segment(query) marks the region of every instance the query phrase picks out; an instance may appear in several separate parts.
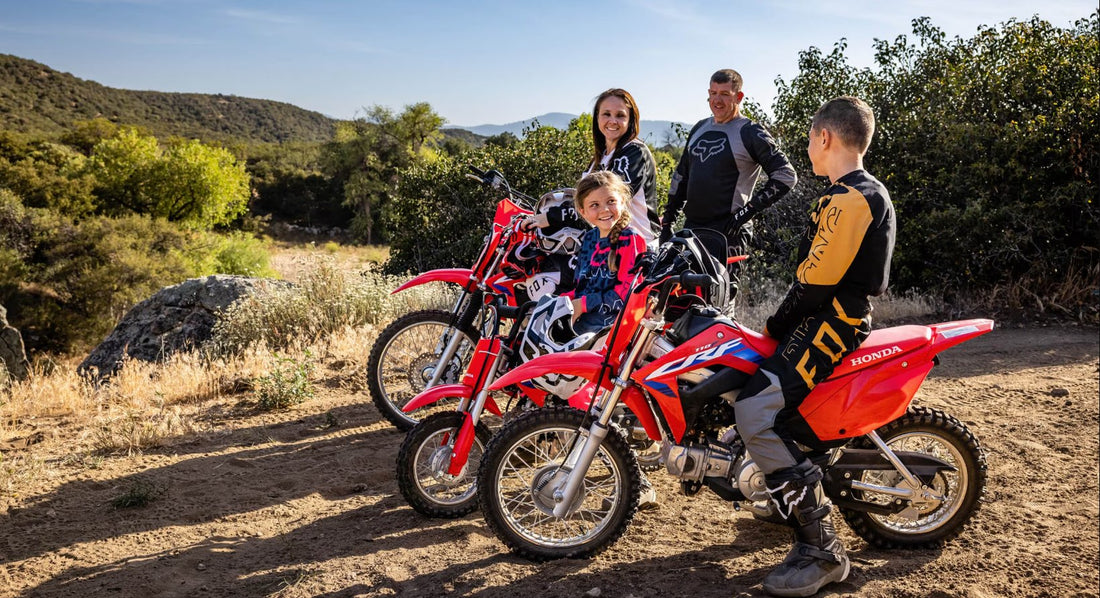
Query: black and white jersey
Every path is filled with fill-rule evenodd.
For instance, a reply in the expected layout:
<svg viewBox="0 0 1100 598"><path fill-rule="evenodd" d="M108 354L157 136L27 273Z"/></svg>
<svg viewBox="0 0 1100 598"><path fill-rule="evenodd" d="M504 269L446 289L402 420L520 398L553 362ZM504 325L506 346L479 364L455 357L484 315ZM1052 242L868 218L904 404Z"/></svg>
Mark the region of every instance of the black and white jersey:
<svg viewBox="0 0 1100 598"><path fill-rule="evenodd" d="M631 189L633 194L629 207L631 215L631 227L646 242L647 246L655 246L657 234L660 228L655 197L656 175L655 161L647 145L642 141L636 138L609 154L604 155L598 166L594 164L585 172L586 175L596 170L609 170L618 174Z"/></svg>
<svg viewBox="0 0 1100 598"><path fill-rule="evenodd" d="M747 206L761 170L768 174L769 181L751 201L763 200L748 217L769 205L793 188L796 181L795 171L784 154L779 150L774 140L763 127L742 115L726 123L716 123L713 118L704 119L695 125L689 134L687 145L671 180L668 203L661 223L671 225L683 207L687 223L714 228L725 233L732 216Z"/></svg>

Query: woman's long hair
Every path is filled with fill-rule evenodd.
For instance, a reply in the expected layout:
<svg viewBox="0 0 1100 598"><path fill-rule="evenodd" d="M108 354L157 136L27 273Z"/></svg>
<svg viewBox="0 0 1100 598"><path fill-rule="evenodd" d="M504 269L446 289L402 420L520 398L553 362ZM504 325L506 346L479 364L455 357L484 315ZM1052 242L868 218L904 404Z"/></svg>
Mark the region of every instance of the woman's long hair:
<svg viewBox="0 0 1100 598"><path fill-rule="evenodd" d="M611 229L608 238L610 251L608 257L608 267L611 272L618 272L618 255L616 247L621 233L631 222L631 215L629 209L629 203L632 197L630 189L618 174L611 171L596 171L585 176L577 183L574 195L575 208L579 215L583 213L583 201L590 193L599 188L607 188L610 193L618 198L620 207L620 216Z"/></svg>
<svg viewBox="0 0 1100 598"><path fill-rule="evenodd" d="M619 98L625 102L630 112L626 133L617 141L617 148L621 148L634 139L638 137L640 130L640 114L636 103L630 93L620 88L611 88L599 95L595 102L592 114L592 136L594 144L593 167L599 165L607 148L607 144L603 134L599 129L599 112L601 103L606 99L613 96Z"/></svg>

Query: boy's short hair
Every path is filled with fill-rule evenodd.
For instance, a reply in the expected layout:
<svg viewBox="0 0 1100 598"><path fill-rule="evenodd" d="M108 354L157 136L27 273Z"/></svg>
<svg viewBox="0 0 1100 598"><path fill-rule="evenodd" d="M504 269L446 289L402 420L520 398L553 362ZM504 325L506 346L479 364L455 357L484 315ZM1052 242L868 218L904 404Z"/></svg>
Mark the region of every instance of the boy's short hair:
<svg viewBox="0 0 1100 598"><path fill-rule="evenodd" d="M732 83L732 89L734 93L741 92L743 85L743 78L738 72L732 69L722 69L715 72L712 76L710 80L713 83L721 84Z"/></svg>
<svg viewBox="0 0 1100 598"><path fill-rule="evenodd" d="M844 145L863 154L869 146L873 136L875 127L874 115L870 107L861 99L851 96L843 96L831 100L822 105L813 116L811 128L816 131L826 128L839 138Z"/></svg>

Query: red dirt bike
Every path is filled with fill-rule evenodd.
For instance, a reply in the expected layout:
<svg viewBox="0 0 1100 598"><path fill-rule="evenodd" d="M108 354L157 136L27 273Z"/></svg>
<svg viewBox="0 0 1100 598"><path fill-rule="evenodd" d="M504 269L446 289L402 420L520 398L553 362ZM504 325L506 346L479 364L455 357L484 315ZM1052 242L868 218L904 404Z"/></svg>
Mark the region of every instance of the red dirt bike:
<svg viewBox="0 0 1100 598"><path fill-rule="evenodd" d="M510 387L508 404L501 410L489 387L498 377L519 362L517 352L523 331L523 321L535 302L529 302L518 308L506 305L506 299L495 294L487 307L489 330L479 341L466 372L459 383L438 385L424 390L402 408L410 413L440 402L457 405L456 410L431 414L420 421L408 431L397 456L397 478L400 491L410 505L423 515L439 518L457 518L476 510L478 503L475 481L479 464L492 433L482 418L486 411L499 417L548 403L561 405L565 403L530 385ZM502 321L512 322L507 333L502 333ZM574 403L576 408L587 408L588 400Z"/></svg>
<svg viewBox="0 0 1100 598"><path fill-rule="evenodd" d="M766 506L768 498L763 476L737 434L732 402L762 360L776 350L777 341L745 328L689 294L675 295L675 289L709 284L711 277L697 273L683 257L682 240L675 238L663 247L652 272L637 284L603 352L583 351L543 356L513 370L493 383L497 389L551 372L564 372L596 381L600 391L587 412L566 408L551 408L527 412L504 426L486 449L478 481L482 509L489 527L512 551L535 560L592 556L607 548L625 532L638 507L639 469L627 440L609 416L620 402L626 404L652 439L663 441L662 459L669 473L681 481L682 493L693 496L706 486L725 500ZM847 356L829 379L817 385L799 408L810 429L799 441L825 472L823 488L856 533L873 545L885 547L920 547L936 545L956 536L978 508L986 477L985 455L976 438L960 421L938 410L910 406L914 395L943 350L992 330L992 320L977 319L924 326L902 326L874 331L857 351Z"/></svg>
<svg viewBox="0 0 1100 598"><path fill-rule="evenodd" d="M538 200L511 188L503 175L495 170L483 171L471 166L472 173L467 176L493 189L505 192L505 197L498 201L490 232L472 269L454 268L432 270L419 275L400 286L393 293L433 282L456 284L461 291L451 311L421 310L404 315L386 327L376 339L369 356L367 378L370 396L381 414L400 430L408 431L427 411L403 411L401 407L423 390L442 384L455 384L466 370L480 336L479 327L486 319L484 295L488 292L504 294L512 307L527 299L516 299L523 293L522 280L510 277L502 271L502 264L515 243L530 239L530 234L515 230L514 217L531 213Z"/></svg>

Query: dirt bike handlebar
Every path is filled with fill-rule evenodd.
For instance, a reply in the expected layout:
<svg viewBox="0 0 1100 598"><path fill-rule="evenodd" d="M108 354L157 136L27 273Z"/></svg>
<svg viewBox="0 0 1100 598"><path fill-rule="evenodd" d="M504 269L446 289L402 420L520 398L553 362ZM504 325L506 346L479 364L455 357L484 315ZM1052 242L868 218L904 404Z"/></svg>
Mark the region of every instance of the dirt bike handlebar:
<svg viewBox="0 0 1100 598"><path fill-rule="evenodd" d="M537 203L537 199L522 192L512 189L510 185L502 173L494 169L486 171L480 169L472 165L467 165L471 172L466 174L466 177L479 182L493 189L503 191L510 197L518 201L522 207L533 211Z"/></svg>

